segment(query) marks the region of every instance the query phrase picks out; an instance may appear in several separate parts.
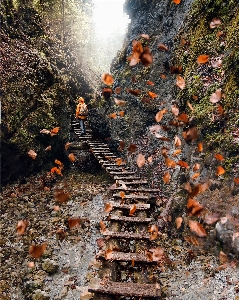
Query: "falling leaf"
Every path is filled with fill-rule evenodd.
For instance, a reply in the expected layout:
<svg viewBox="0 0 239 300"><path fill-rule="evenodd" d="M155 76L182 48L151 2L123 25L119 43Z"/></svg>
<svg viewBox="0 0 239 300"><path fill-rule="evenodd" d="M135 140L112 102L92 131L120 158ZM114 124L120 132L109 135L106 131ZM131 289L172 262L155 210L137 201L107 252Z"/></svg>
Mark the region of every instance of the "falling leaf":
<svg viewBox="0 0 239 300"><path fill-rule="evenodd" d="M143 167L145 164L145 159L144 154L143 156L140 152L140 154L138 154L136 162L139 168Z"/></svg>
<svg viewBox="0 0 239 300"><path fill-rule="evenodd" d="M125 112L123 111L119 111L119 116L124 117L125 116Z"/></svg>
<svg viewBox="0 0 239 300"><path fill-rule="evenodd" d="M66 192L62 189L56 189L54 193L55 200L58 202L62 203L68 201L70 198L71 197L69 193Z"/></svg>
<svg viewBox="0 0 239 300"><path fill-rule="evenodd" d="M60 129L60 127L57 127L53 128L50 132L51 136L57 135Z"/></svg>
<svg viewBox="0 0 239 300"><path fill-rule="evenodd" d="M222 22L221 21L219 18L213 18L209 25L211 29L213 29L219 26L219 24L220 26Z"/></svg>
<svg viewBox="0 0 239 300"><path fill-rule="evenodd" d="M181 217L177 217L175 221L176 225L176 227L178 230L181 226L183 221L183 218Z"/></svg>
<svg viewBox="0 0 239 300"><path fill-rule="evenodd" d="M29 253L31 257L32 256L34 258L40 258L45 251L47 246L47 243L43 243L43 244L34 245L32 244L29 249Z"/></svg>
<svg viewBox="0 0 239 300"><path fill-rule="evenodd" d="M176 104L175 104L171 106L172 113L176 116L178 116L179 112L179 109Z"/></svg>
<svg viewBox="0 0 239 300"><path fill-rule="evenodd" d="M200 164L199 163L195 163L195 165L193 167L193 171L196 171L200 169Z"/></svg>
<svg viewBox="0 0 239 300"><path fill-rule="evenodd" d="M136 204L132 204L130 208L129 215L132 216L133 216L137 208Z"/></svg>
<svg viewBox="0 0 239 300"><path fill-rule="evenodd" d="M99 225L100 223L101 232L105 232L107 230L106 227L106 226L102 220L100 220Z"/></svg>
<svg viewBox="0 0 239 300"><path fill-rule="evenodd" d="M36 159L37 153L33 150L29 150L28 153L28 154L34 161Z"/></svg>
<svg viewBox="0 0 239 300"><path fill-rule="evenodd" d="M174 151L173 156L175 156L181 153L182 150L180 149L178 149Z"/></svg>
<svg viewBox="0 0 239 300"><path fill-rule="evenodd" d="M128 146L128 151L132 153L134 153L138 147L136 147L138 146L134 144L130 144L129 148Z"/></svg>
<svg viewBox="0 0 239 300"><path fill-rule="evenodd" d="M150 91L148 91L148 95L153 99L157 97L157 94L154 93Z"/></svg>
<svg viewBox="0 0 239 300"><path fill-rule="evenodd" d="M146 80L146 84L150 85L154 85L154 82L148 80L147 82Z"/></svg>
<svg viewBox="0 0 239 300"><path fill-rule="evenodd" d="M170 181L171 176L169 172L168 171L164 173L163 179L164 183L168 184Z"/></svg>
<svg viewBox="0 0 239 300"><path fill-rule="evenodd" d="M112 211L113 207L111 203L106 203L105 206L105 212L109 212Z"/></svg>
<svg viewBox="0 0 239 300"><path fill-rule="evenodd" d="M196 173L190 178L193 180L199 177L200 175L199 171L198 173Z"/></svg>
<svg viewBox="0 0 239 300"><path fill-rule="evenodd" d="M176 162L168 157L166 157L165 160L165 162L168 167L172 167L172 168L176 167Z"/></svg>
<svg viewBox="0 0 239 300"><path fill-rule="evenodd" d="M70 160L70 161L74 162L75 161L75 157L73 153L70 153L68 156L68 157Z"/></svg>
<svg viewBox="0 0 239 300"><path fill-rule="evenodd" d="M175 142L174 143L176 148L181 146L182 143L181 142L180 138L177 136L175 136Z"/></svg>
<svg viewBox="0 0 239 300"><path fill-rule="evenodd" d="M18 235L22 235L24 234L29 223L27 220L22 220L18 221L16 228L17 229L17 233Z"/></svg>
<svg viewBox="0 0 239 300"><path fill-rule="evenodd" d="M223 167L219 166L218 165L216 175L219 176L224 174L225 173L225 169Z"/></svg>
<svg viewBox="0 0 239 300"><path fill-rule="evenodd" d="M141 61L142 64L147 67L148 66L151 64L152 64L153 60L153 57L150 51L149 47L145 47L143 51L140 55L139 57Z"/></svg>
<svg viewBox="0 0 239 300"><path fill-rule="evenodd" d="M104 83L109 86L113 84L114 80L112 76L109 74L106 73L102 74L102 78L101 76L103 83Z"/></svg>
<svg viewBox="0 0 239 300"><path fill-rule="evenodd" d="M180 4L181 2L181 0L174 0L172 1L176 4Z"/></svg>
<svg viewBox="0 0 239 300"><path fill-rule="evenodd" d="M209 59L209 55L200 55L199 57L198 55L197 62L199 64L203 64L207 63Z"/></svg>
<svg viewBox="0 0 239 300"><path fill-rule="evenodd" d="M117 114L116 113L112 113L108 116L113 119L117 118Z"/></svg>
<svg viewBox="0 0 239 300"><path fill-rule="evenodd" d="M162 119L164 115L167 111L167 109L164 109L160 111L156 114L155 118L156 122L160 122Z"/></svg>
<svg viewBox="0 0 239 300"><path fill-rule="evenodd" d="M143 51L143 47L140 41L134 40L132 43L133 49L132 54L131 56L127 58L130 62L129 65L132 66L136 66L134 65L138 64L140 56L141 55Z"/></svg>
<svg viewBox="0 0 239 300"><path fill-rule="evenodd" d="M186 85L184 78L178 75L177 74L176 80L176 84L180 89L184 89Z"/></svg>
<svg viewBox="0 0 239 300"><path fill-rule="evenodd" d="M121 87L117 87L116 89L115 87L114 93L119 94L121 93L122 89Z"/></svg>
<svg viewBox="0 0 239 300"><path fill-rule="evenodd" d="M178 165L185 168L189 168L189 165L184 161L180 160L177 162L177 166Z"/></svg>
<svg viewBox="0 0 239 300"><path fill-rule="evenodd" d="M178 120L184 122L184 123L188 123L188 118L187 114L183 113L178 116Z"/></svg>
<svg viewBox="0 0 239 300"><path fill-rule="evenodd" d="M149 35L147 34L140 34L140 37L144 38L148 40L149 40Z"/></svg>
<svg viewBox="0 0 239 300"><path fill-rule="evenodd" d="M52 149L51 145L47 147L46 146L45 151L50 151Z"/></svg>
<svg viewBox="0 0 239 300"><path fill-rule="evenodd" d="M197 236L202 237L206 237L207 235L207 234L203 226L198 222L193 220L189 220L189 226L191 231L194 232Z"/></svg>
<svg viewBox="0 0 239 300"><path fill-rule="evenodd" d="M203 151L203 143L201 142L199 143L198 144L198 151L201 152Z"/></svg>
<svg viewBox="0 0 239 300"><path fill-rule="evenodd" d="M216 93L213 93L210 97L210 102L212 103L216 103L221 100L222 94L221 89L218 89L214 92Z"/></svg>
<svg viewBox="0 0 239 300"><path fill-rule="evenodd" d="M168 47L167 46L163 44L159 44L158 47L158 49L168 51Z"/></svg>
<svg viewBox="0 0 239 300"><path fill-rule="evenodd" d="M127 102L123 100L120 100L116 98L114 98L114 100L116 104L116 105L121 106L125 106Z"/></svg>
<svg viewBox="0 0 239 300"><path fill-rule="evenodd" d="M80 218L68 218L67 223L68 221L68 225L70 229L76 226L77 226L81 225L80 220Z"/></svg>
<svg viewBox="0 0 239 300"><path fill-rule="evenodd" d="M204 208L199 202L194 199L190 198L189 197L187 204L187 210L188 208L189 215L195 215L197 216Z"/></svg>
<svg viewBox="0 0 239 300"><path fill-rule="evenodd" d="M156 240L159 234L158 230L158 226L154 224L153 225L152 224L148 230L150 233L150 239L151 241Z"/></svg>

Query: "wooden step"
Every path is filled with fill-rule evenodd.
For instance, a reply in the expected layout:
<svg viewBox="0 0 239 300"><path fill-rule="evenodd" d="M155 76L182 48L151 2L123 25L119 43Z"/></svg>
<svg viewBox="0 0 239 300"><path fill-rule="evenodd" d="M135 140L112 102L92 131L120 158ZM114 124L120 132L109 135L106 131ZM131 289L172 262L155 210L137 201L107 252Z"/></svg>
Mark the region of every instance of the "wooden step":
<svg viewBox="0 0 239 300"><path fill-rule="evenodd" d="M131 194L129 195L124 195L124 197L122 198L127 199L135 199L148 200L148 196L142 195ZM123 197L119 194L113 194L113 196L111 197L117 198L121 198Z"/></svg>
<svg viewBox="0 0 239 300"><path fill-rule="evenodd" d="M148 184L148 181L146 180L142 180L136 181L138 180L132 181L123 181L122 179L122 183L126 185L137 185ZM119 183L120 185L120 182Z"/></svg>
<svg viewBox="0 0 239 300"><path fill-rule="evenodd" d="M148 223L152 221L152 218L133 217L122 216L110 215L107 220L116 221L130 222L141 223Z"/></svg>
<svg viewBox="0 0 239 300"><path fill-rule="evenodd" d="M117 180L140 180L140 177L138 176L129 176L131 175L127 176L128 175L122 176L116 176L118 175L114 176L114 179Z"/></svg>
<svg viewBox="0 0 239 300"><path fill-rule="evenodd" d="M119 170L120 171L124 171L128 169L128 167L121 167L121 164L120 166L116 165L112 166L106 166L105 168L110 174L110 171L114 170L113 171Z"/></svg>
<svg viewBox="0 0 239 300"><path fill-rule="evenodd" d="M120 172L119 170L119 172L115 171L110 172L111 175L133 175L136 173L132 171L124 171Z"/></svg>
<svg viewBox="0 0 239 300"><path fill-rule="evenodd" d="M109 258L106 258L112 261L120 261L133 262L131 261L137 262L150 263L154 263L156 262L152 260L143 253L129 253L113 251L109 253ZM106 251L101 251L96 255L97 259L102 259L100 260L106 259L105 252Z"/></svg>
<svg viewBox="0 0 239 300"><path fill-rule="evenodd" d="M108 202L113 206L111 207L116 208L130 210L132 206L131 204L120 204L120 202L110 201ZM146 203L148 204L141 203L137 203L136 206L136 211L139 210L145 210L150 209L150 204Z"/></svg>
<svg viewBox="0 0 239 300"><path fill-rule="evenodd" d="M141 233L127 232L118 232L110 231L106 229L103 233L102 231L102 235L116 238L129 239L148 239L150 238L150 234L146 232Z"/></svg>
<svg viewBox="0 0 239 300"><path fill-rule="evenodd" d="M112 166L116 166L114 165L118 166L120 165L118 165L115 163L107 161L106 160L103 164L103 165L108 167ZM121 166L125 165L125 163L121 163L120 166Z"/></svg>
<svg viewBox="0 0 239 300"><path fill-rule="evenodd" d="M130 297L147 297L151 298L158 299L161 294L160 286L157 284L141 284L129 282L122 282L102 281L102 280L98 278L93 278L95 279L92 279L88 288L88 292L99 293L117 295L121 296Z"/></svg>
<svg viewBox="0 0 239 300"><path fill-rule="evenodd" d="M145 188L146 189L134 187L129 187L126 189L123 187L125 186L119 186L117 187L112 187L111 189L111 187L108 189L112 190L116 190L114 191L120 190L118 191L123 190L127 190L125 191L132 192L148 193L153 193L151 194L162 192L162 190L158 189L153 189L147 188L149 189Z"/></svg>

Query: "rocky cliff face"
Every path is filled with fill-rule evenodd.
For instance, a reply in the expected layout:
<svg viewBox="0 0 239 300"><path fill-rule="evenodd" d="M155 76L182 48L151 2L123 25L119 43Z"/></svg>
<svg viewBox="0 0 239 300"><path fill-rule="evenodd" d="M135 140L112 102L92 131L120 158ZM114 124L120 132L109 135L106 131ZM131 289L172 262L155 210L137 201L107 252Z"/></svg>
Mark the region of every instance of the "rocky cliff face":
<svg viewBox="0 0 239 300"><path fill-rule="evenodd" d="M16 11L9 0L1 3L1 45L0 49L1 71L0 69L2 83L1 90L2 115L1 134L1 169L2 175L1 184L23 177L34 171L38 171L43 168L47 170L54 166L54 160L58 159L67 165L68 159L65 154L64 145L69 139L70 122L72 111L74 110L76 97L91 92L84 80L82 75L76 64L75 58L71 54L68 48L62 44L49 29L44 27L39 16L34 9L22 6ZM28 155L29 150L33 150L38 156L34 159ZM50 131L57 127L61 128L57 134ZM42 128L52 132L47 134L41 133ZM51 151L44 150L51 145Z"/></svg>
<svg viewBox="0 0 239 300"><path fill-rule="evenodd" d="M228 216L235 229L239 215L237 207L239 174L238 161L238 90L238 48L235 44L239 37L235 30L238 25L238 8L235 1L231 1L228 5L221 0L215 1L186 0L176 5L173 1L135 1L127 0L124 7L132 20L123 47L113 62L111 72L114 78L111 97L102 100L101 117L108 125L112 141L117 144L120 155L144 177L148 177L154 186L161 186L163 197L169 198L172 194L177 195L177 200L173 201L171 215L173 229L175 219L182 216L187 230L190 216L186 205L189 199L194 198L204 206L204 217L198 220L206 226L208 221L203 222L205 215ZM234 252L238 254L238 247L230 234L230 244ZM222 232L217 232L218 236L222 236ZM175 234L182 234L178 230ZM139 58L139 62L134 62Z"/></svg>

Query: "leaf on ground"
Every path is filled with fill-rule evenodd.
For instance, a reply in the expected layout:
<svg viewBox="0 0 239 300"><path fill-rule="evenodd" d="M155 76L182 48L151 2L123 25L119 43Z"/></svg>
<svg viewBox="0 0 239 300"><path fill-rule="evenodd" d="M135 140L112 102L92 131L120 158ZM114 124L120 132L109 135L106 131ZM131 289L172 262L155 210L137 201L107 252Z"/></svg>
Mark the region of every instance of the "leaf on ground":
<svg viewBox="0 0 239 300"><path fill-rule="evenodd" d="M52 146L50 145L44 149L46 150L44 151L50 151L52 148Z"/></svg>
<svg viewBox="0 0 239 300"><path fill-rule="evenodd" d="M148 91L148 95L153 99L157 97L157 94L150 91Z"/></svg>
<svg viewBox="0 0 239 300"><path fill-rule="evenodd" d="M186 236L184 237L185 241L186 241L191 244L196 245L194 246L199 246L199 243L196 237L194 236Z"/></svg>
<svg viewBox="0 0 239 300"><path fill-rule="evenodd" d="M220 215L215 213L216 214L211 214L207 213L204 217L204 223L205 223L209 225L213 224L214 223L220 219Z"/></svg>
<svg viewBox="0 0 239 300"><path fill-rule="evenodd" d="M200 175L200 173L198 172L194 174L191 178L193 180L199 177Z"/></svg>
<svg viewBox="0 0 239 300"><path fill-rule="evenodd" d="M166 78L165 74L161 73L160 72L160 76L162 79L166 79Z"/></svg>
<svg viewBox="0 0 239 300"><path fill-rule="evenodd" d="M158 45L158 49L168 51L168 47L165 45L161 43L159 44Z"/></svg>
<svg viewBox="0 0 239 300"><path fill-rule="evenodd" d="M54 196L56 201L62 203L68 201L70 198L71 197L70 194L63 189L56 189L54 192Z"/></svg>
<svg viewBox="0 0 239 300"><path fill-rule="evenodd" d="M190 128L186 131L184 131L183 130L182 135L187 142L192 142L197 140L199 136L198 130L197 130L196 126L194 126Z"/></svg>
<svg viewBox="0 0 239 300"><path fill-rule="evenodd" d="M221 20L218 18L213 18L209 25L210 28L213 29L217 27L222 24Z"/></svg>
<svg viewBox="0 0 239 300"><path fill-rule="evenodd" d="M220 251L219 255L219 259L221 264L224 264L229 262L229 258L226 253L225 253L222 251Z"/></svg>
<svg viewBox="0 0 239 300"><path fill-rule="evenodd" d="M119 111L119 115L120 117L124 117L125 115L125 111Z"/></svg>
<svg viewBox="0 0 239 300"><path fill-rule="evenodd" d="M180 147L182 143L179 137L177 136L175 136L175 142L174 143L176 148Z"/></svg>
<svg viewBox="0 0 239 300"><path fill-rule="evenodd" d="M137 208L136 204L132 204L130 208L129 215L132 216L133 216Z"/></svg>
<svg viewBox="0 0 239 300"><path fill-rule="evenodd" d="M222 94L221 89L217 89L210 97L210 102L212 103L216 103L221 100Z"/></svg>
<svg viewBox="0 0 239 300"><path fill-rule="evenodd" d="M105 252L105 259L107 260L111 260L113 256L113 250L109 249L108 248Z"/></svg>
<svg viewBox="0 0 239 300"><path fill-rule="evenodd" d="M72 143L68 142L65 144L65 150L67 151L69 147L71 144Z"/></svg>
<svg viewBox="0 0 239 300"><path fill-rule="evenodd" d="M116 105L120 106L124 106L128 103L126 101L117 99L118 98L114 98L114 101Z"/></svg>
<svg viewBox="0 0 239 300"><path fill-rule="evenodd" d="M117 118L117 114L115 113L111 113L110 115L109 113L109 118L113 119Z"/></svg>
<svg viewBox="0 0 239 300"><path fill-rule="evenodd" d="M18 235L22 235L24 234L29 223L27 220L22 220L18 221L16 228L17 229L17 233Z"/></svg>
<svg viewBox="0 0 239 300"><path fill-rule="evenodd" d="M124 191L120 191L119 194L122 199L126 198L125 197L125 192Z"/></svg>
<svg viewBox="0 0 239 300"><path fill-rule="evenodd" d="M236 177L236 179L235 177L233 181L237 184L239 184L239 177Z"/></svg>
<svg viewBox="0 0 239 300"><path fill-rule="evenodd" d="M122 89L121 87L116 87L114 91L114 93L119 94L121 93Z"/></svg>
<svg viewBox="0 0 239 300"><path fill-rule="evenodd" d="M170 181L171 176L169 172L168 171L164 173L163 178L164 183L168 184Z"/></svg>
<svg viewBox="0 0 239 300"><path fill-rule="evenodd" d="M181 153L182 150L180 149L178 149L174 151L173 156L176 156Z"/></svg>
<svg viewBox="0 0 239 300"><path fill-rule="evenodd" d="M75 157L73 153L70 153L68 156L69 160L72 162L74 162L75 161Z"/></svg>
<svg viewBox="0 0 239 300"><path fill-rule="evenodd" d="M110 74L104 73L101 78L103 82L104 83L109 86L113 84L114 80L113 78Z"/></svg>
<svg viewBox="0 0 239 300"><path fill-rule="evenodd" d="M163 259L164 257L164 252L163 248L159 247L155 248L150 248L149 251L152 252L153 255L152 258L153 261L159 261Z"/></svg>
<svg viewBox="0 0 239 300"><path fill-rule="evenodd" d="M136 162L139 168L143 167L144 166L146 161L144 155L140 153L139 153L137 157Z"/></svg>
<svg viewBox="0 0 239 300"><path fill-rule="evenodd" d="M142 64L147 67L148 66L151 64L152 64L153 60L153 57L149 48L149 47L146 46L143 51L140 55L139 57Z"/></svg>
<svg viewBox="0 0 239 300"><path fill-rule="evenodd" d="M68 218L67 223L68 221L68 225L70 229L76 226L82 225L81 224L81 222L79 217L75 218Z"/></svg>
<svg viewBox="0 0 239 300"><path fill-rule="evenodd" d="M148 34L140 34L140 38L141 37L145 39L149 40L149 38L150 38Z"/></svg>
<svg viewBox="0 0 239 300"><path fill-rule="evenodd" d="M130 144L129 148L128 146L128 151L132 153L134 153L138 147L136 144Z"/></svg>
<svg viewBox="0 0 239 300"><path fill-rule="evenodd" d="M37 153L33 150L29 150L28 153L29 157L31 157L34 161L36 159L37 155Z"/></svg>
<svg viewBox="0 0 239 300"><path fill-rule="evenodd" d="M225 169L223 167L219 166L217 168L216 175L219 176L224 174L225 173Z"/></svg>
<svg viewBox="0 0 239 300"><path fill-rule="evenodd" d="M178 230L181 226L183 221L183 218L181 217L177 217L175 221L176 225L176 227Z"/></svg>
<svg viewBox="0 0 239 300"><path fill-rule="evenodd" d="M195 163L193 167L193 171L196 171L200 169L200 164L199 163Z"/></svg>
<svg viewBox="0 0 239 300"><path fill-rule="evenodd" d="M203 151L203 143L201 142L199 143L198 144L198 151L201 152Z"/></svg>
<svg viewBox="0 0 239 300"><path fill-rule="evenodd" d="M100 219L99 225L100 223L101 232L105 232L107 230L106 227L105 223L101 220Z"/></svg>
<svg viewBox="0 0 239 300"><path fill-rule="evenodd" d="M153 86L154 84L154 82L148 80L147 82L146 80L146 84Z"/></svg>
<svg viewBox="0 0 239 300"><path fill-rule="evenodd" d="M179 109L176 104L175 104L171 106L172 113L176 116L180 115L179 114Z"/></svg>
<svg viewBox="0 0 239 300"><path fill-rule="evenodd" d="M220 154L215 154L215 158L220 161L222 161L226 159Z"/></svg>
<svg viewBox="0 0 239 300"><path fill-rule="evenodd" d="M201 237L206 237L207 235L206 231L202 225L202 223L201 225L198 221L190 220L189 221L189 226L190 230L198 236Z"/></svg>
<svg viewBox="0 0 239 300"><path fill-rule="evenodd" d="M188 115L184 113L183 113L178 116L178 120L184 122L184 123L188 123Z"/></svg>
<svg viewBox="0 0 239 300"><path fill-rule="evenodd" d="M32 244L29 248L29 252L30 256L32 256L34 258L40 258L42 256L46 249L47 245L47 243L42 243L44 244L37 244L39 245Z"/></svg>
<svg viewBox="0 0 239 300"><path fill-rule="evenodd" d="M162 119L164 115L167 111L167 109L164 109L160 111L156 114L155 118L156 122L160 122Z"/></svg>
<svg viewBox="0 0 239 300"><path fill-rule="evenodd" d="M181 3L181 0L173 0L174 3L178 5L179 4Z"/></svg>
<svg viewBox="0 0 239 300"><path fill-rule="evenodd" d="M176 162L168 157L166 157L165 160L165 162L168 167L175 168L177 164Z"/></svg>
<svg viewBox="0 0 239 300"><path fill-rule="evenodd" d="M49 134L50 134L50 130L44 129L43 128L40 132L40 133Z"/></svg>
<svg viewBox="0 0 239 300"><path fill-rule="evenodd" d="M177 162L177 166L178 165L182 167L187 168L187 169L191 167L184 161L180 160Z"/></svg>
<svg viewBox="0 0 239 300"><path fill-rule="evenodd" d="M115 161L118 166L120 166L123 162L122 158L116 158Z"/></svg>
<svg viewBox="0 0 239 300"><path fill-rule="evenodd" d="M151 241L156 240L159 234L158 227L158 226L154 224L150 226L148 230L150 233L150 239Z"/></svg>
<svg viewBox="0 0 239 300"><path fill-rule="evenodd" d="M189 214L190 215L197 216L201 213L204 208L199 202L194 199L190 198L189 198L187 203L187 207Z"/></svg>
<svg viewBox="0 0 239 300"><path fill-rule="evenodd" d="M203 54L205 55L199 55L197 59L197 63L199 64L203 64L207 63L209 59L209 55Z"/></svg>
<svg viewBox="0 0 239 300"><path fill-rule="evenodd" d="M176 84L180 89L184 89L186 87L186 83L184 78L178 75L176 78Z"/></svg>
<svg viewBox="0 0 239 300"><path fill-rule="evenodd" d="M109 212L112 211L113 207L114 206L110 203L106 203L105 206L105 212Z"/></svg>
<svg viewBox="0 0 239 300"><path fill-rule="evenodd" d="M139 96L141 93L141 91L137 89L135 90L129 89L125 90L129 93L134 95L135 96Z"/></svg>
<svg viewBox="0 0 239 300"><path fill-rule="evenodd" d="M119 148L118 148L121 152L125 147L125 142L124 141L120 141L119 144Z"/></svg>
<svg viewBox="0 0 239 300"><path fill-rule="evenodd" d="M50 132L51 136L57 135L60 129L60 127L57 127L53 128Z"/></svg>
<svg viewBox="0 0 239 300"><path fill-rule="evenodd" d="M171 74L180 74L182 71L182 66L170 66L170 70Z"/></svg>

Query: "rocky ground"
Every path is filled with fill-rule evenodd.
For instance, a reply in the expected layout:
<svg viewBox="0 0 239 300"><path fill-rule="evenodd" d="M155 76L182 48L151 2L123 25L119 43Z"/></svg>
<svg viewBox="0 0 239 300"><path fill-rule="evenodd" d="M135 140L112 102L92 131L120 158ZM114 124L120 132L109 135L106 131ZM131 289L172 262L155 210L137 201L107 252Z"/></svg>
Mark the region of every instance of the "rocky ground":
<svg viewBox="0 0 239 300"><path fill-rule="evenodd" d="M99 222L105 215L103 206L107 198L107 188L112 184L112 180L102 171L98 171L94 174L80 173L74 168L57 178L43 174L28 178L23 182L5 186L1 195L1 272L0 291L1 299L91 299L87 291L87 285L92 277L97 277L97 271L101 265L94 259L98 249L98 244L102 242L102 237L99 230ZM164 250L166 257L155 269L156 277L162 287L163 299L192 299L239 300L239 276L238 261L231 255L227 255L221 251L219 242L215 240L214 226L211 226L208 238L194 238L192 234L185 238L188 234L175 234L175 229L166 232L161 235L158 243ZM37 251L29 253L29 247L34 244L41 245L46 243L46 249L40 258L33 258L39 255ZM27 226L24 231L24 225L17 223L21 220L27 220Z"/></svg>

